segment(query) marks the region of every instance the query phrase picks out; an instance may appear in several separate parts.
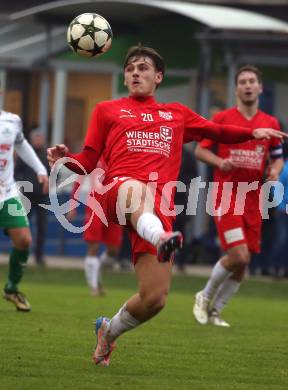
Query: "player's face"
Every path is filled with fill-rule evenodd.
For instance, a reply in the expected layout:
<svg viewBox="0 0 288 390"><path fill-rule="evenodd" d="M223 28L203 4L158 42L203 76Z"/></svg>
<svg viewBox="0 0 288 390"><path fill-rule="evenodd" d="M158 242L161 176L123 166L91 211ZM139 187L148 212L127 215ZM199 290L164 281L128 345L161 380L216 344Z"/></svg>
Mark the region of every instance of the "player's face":
<svg viewBox="0 0 288 390"><path fill-rule="evenodd" d="M239 74L236 87L236 97L244 104L249 106L255 104L258 100L259 95L262 93L262 85L258 80L257 76L254 72L248 71L244 71Z"/></svg>
<svg viewBox="0 0 288 390"><path fill-rule="evenodd" d="M152 60L148 57L141 57L139 58L131 58L124 71L124 84L128 89L130 96L137 96L142 97L149 96L153 95L158 84L160 84L163 78L163 74L157 71Z"/></svg>

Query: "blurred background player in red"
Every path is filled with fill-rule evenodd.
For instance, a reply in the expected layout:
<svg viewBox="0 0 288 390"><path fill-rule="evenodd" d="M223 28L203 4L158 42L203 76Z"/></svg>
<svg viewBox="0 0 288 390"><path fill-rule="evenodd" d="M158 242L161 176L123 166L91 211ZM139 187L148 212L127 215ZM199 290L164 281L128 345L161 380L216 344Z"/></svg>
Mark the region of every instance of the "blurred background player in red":
<svg viewBox="0 0 288 390"><path fill-rule="evenodd" d="M91 292L92 296L104 295L103 281L101 271L103 264L105 264L113 266L115 263L119 254L122 242L123 234L123 227L114 223L111 223L107 226L104 224L93 210L92 204L89 205L89 200L97 189L93 186L97 186L98 181L104 181L104 173L96 178L94 170L93 172L89 177L88 190L90 197L88 196L85 209L85 216L84 225L89 224L83 234L83 238L87 245L87 254L84 260L84 267L86 280ZM71 197L74 198L76 191L81 191L85 176L79 176L73 187ZM68 221L74 219L77 213L77 208L73 208L67 215ZM105 170L106 165L103 159L100 159L96 167ZM105 248L99 256L100 249L103 249L103 244Z"/></svg>
<svg viewBox="0 0 288 390"><path fill-rule="evenodd" d="M215 196L216 204L215 210L220 212L214 217L222 248L226 253L216 264L204 289L196 294L195 303L193 311L196 320L201 324L211 323L217 326L231 326L221 318L220 314L230 298L237 292L244 277L246 269L250 262L251 253L259 253L260 249L262 220L261 211L260 191L267 162L269 162L267 180L277 181L283 165L283 152L280 140L272 138L263 140L252 140L240 144L230 145L218 143L211 140L204 140L197 145L195 152L196 158L213 166L214 170L214 182L219 182L219 187ZM259 110L259 97L263 90L261 73L256 67L248 65L239 69L235 76L236 94L237 103L235 107L217 113L214 117L214 122L221 124L231 124L250 127L269 127L281 130L277 119ZM246 197L238 198L244 209L242 215L236 215L235 209L237 189L241 182L248 183L258 182L257 188L246 193ZM228 182L233 183L232 195L228 212L223 215L221 208L226 197L222 193L223 185Z"/></svg>

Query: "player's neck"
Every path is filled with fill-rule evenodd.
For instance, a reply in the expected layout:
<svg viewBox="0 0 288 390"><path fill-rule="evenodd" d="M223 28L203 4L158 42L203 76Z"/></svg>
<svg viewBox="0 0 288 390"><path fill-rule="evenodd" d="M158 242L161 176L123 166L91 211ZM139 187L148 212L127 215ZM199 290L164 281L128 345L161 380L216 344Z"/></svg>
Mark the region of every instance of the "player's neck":
<svg viewBox="0 0 288 390"><path fill-rule="evenodd" d="M135 101L150 103L155 102L155 99L154 95L147 95L143 96L139 95L130 95L129 98L133 99Z"/></svg>
<svg viewBox="0 0 288 390"><path fill-rule="evenodd" d="M241 102L238 102L237 107L238 111L247 119L249 120L251 119L257 114L258 110L258 103L257 103L250 105L246 105Z"/></svg>

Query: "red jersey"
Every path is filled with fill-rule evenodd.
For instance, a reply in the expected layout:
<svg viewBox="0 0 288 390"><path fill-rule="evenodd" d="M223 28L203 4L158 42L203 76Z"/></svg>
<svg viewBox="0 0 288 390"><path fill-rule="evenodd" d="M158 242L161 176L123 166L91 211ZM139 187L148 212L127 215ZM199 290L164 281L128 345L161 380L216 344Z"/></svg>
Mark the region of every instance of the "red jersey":
<svg viewBox="0 0 288 390"><path fill-rule="evenodd" d="M214 181L219 182L250 182L257 181L262 182L265 168L265 165L269 152L272 159L282 157L282 146L280 140L272 137L270 140L258 140L254 139L249 141L237 144L229 144L216 143L211 140L203 140L200 144L201 147L211 149L221 158L231 160L236 167L227 172L222 171L217 168L214 169ZM255 116L250 120L246 119L239 111L236 107L234 107L217 113L212 120L220 124L235 124L239 126L258 128L272 128L280 131L279 123L277 119L259 110Z"/></svg>
<svg viewBox="0 0 288 390"><path fill-rule="evenodd" d="M178 103L157 103L153 96L142 98L135 98L131 97L99 103L94 110L90 123L85 141L84 149L93 150L98 156L103 155L108 167L105 181L109 181L115 177L131 177L146 182L148 181L150 172L158 172L158 184L163 184L177 179L181 160L183 142L189 142L195 140L200 141L205 137L224 142L240 142L253 138L251 128L232 126L234 130L231 134L231 127L216 124L203 118L185 106Z"/></svg>
<svg viewBox="0 0 288 390"><path fill-rule="evenodd" d="M85 217L84 226L88 223L88 227L84 231L83 237L85 241L92 242L102 243L106 245L112 245L119 248L121 247L123 235L123 231L122 226L112 223L109 224L109 226L105 226L99 218L95 209L94 196L98 196L96 194L100 187L100 183L102 183L105 177L105 173L100 173L93 171L94 174L89 176L89 196L87 197L85 211ZM72 189L71 198L74 199L76 192L83 183L86 176L83 175L79 175ZM107 167L105 162L103 158L101 157L97 164L97 168L101 168L104 172Z"/></svg>

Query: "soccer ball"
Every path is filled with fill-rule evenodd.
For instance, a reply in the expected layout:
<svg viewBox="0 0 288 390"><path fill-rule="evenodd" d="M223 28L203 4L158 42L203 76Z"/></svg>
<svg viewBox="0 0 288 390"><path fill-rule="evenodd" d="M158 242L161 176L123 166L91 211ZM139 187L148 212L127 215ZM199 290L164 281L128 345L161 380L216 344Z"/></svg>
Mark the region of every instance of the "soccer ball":
<svg viewBox="0 0 288 390"><path fill-rule="evenodd" d="M98 56L108 51L111 45L113 36L112 30L109 24L105 18L95 13L84 13L73 19L68 28L67 35L67 42L71 49L78 54L87 57Z"/></svg>

